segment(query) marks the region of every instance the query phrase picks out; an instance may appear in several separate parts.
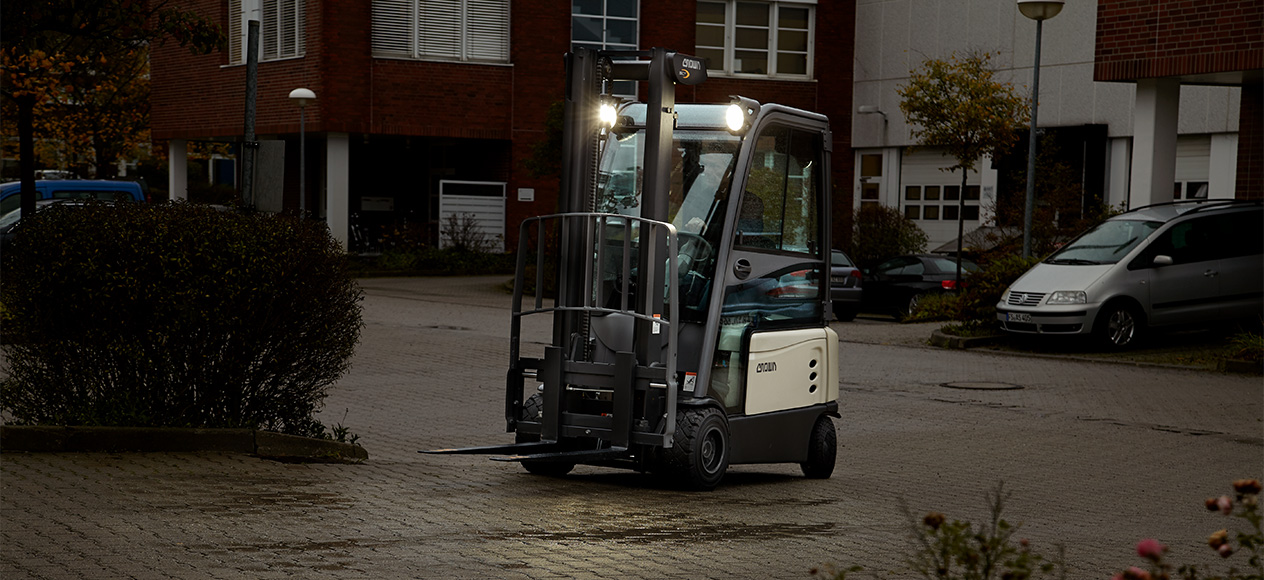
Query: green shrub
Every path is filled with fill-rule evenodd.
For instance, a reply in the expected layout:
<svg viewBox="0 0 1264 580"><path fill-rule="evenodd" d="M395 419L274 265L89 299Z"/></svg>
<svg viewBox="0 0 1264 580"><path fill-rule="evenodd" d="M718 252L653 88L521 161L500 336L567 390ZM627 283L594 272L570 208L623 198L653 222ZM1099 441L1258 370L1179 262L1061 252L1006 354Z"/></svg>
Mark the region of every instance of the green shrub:
<svg viewBox="0 0 1264 580"><path fill-rule="evenodd" d="M876 204L864 204L856 213L853 220L853 245L848 250L848 254L862 268L871 268L879 264L884 259L899 255L920 253L924 250L929 239L927 235L914 221L909 219L898 209Z"/></svg>
<svg viewBox="0 0 1264 580"><path fill-rule="evenodd" d="M926 294L918 302L917 306L911 311L909 315L903 318L901 322L922 322L955 320L960 316L961 308L961 296L954 294Z"/></svg>
<svg viewBox="0 0 1264 580"><path fill-rule="evenodd" d="M995 307L1004 292L1014 281L1038 262L1038 258L1024 258L1014 255L1002 255L983 262L980 266L980 271L973 273L968 279L964 289L960 295L959 311L959 319L963 321L977 321L994 327L996 323L996 312Z"/></svg>
<svg viewBox="0 0 1264 580"><path fill-rule="evenodd" d="M393 272L414 274L418 273L432 275L468 275L505 274L513 272L514 256L510 254L464 251L453 248L441 249L430 247L385 250L372 264L363 266L365 273L372 275Z"/></svg>
<svg viewBox="0 0 1264 580"><path fill-rule="evenodd" d="M0 404L16 422L30 424L260 428L300 435L323 435L324 428L311 417L321 406L328 387L346 371L362 326L359 288L347 274L345 256L323 223L268 215L242 215L183 203L158 206L127 204L48 209L24 222L6 255L2 297L9 320L5 328L10 375L0 388Z"/></svg>

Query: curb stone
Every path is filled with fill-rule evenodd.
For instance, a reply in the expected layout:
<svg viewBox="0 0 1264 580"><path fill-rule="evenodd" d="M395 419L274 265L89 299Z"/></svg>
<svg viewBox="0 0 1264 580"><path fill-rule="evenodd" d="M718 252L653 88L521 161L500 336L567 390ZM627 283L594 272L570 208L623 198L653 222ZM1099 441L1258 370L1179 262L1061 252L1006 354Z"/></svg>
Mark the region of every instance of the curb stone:
<svg viewBox="0 0 1264 580"><path fill-rule="evenodd" d="M359 445L250 429L149 428L133 427L5 426L0 426L0 452L218 452L252 454L264 458L285 461L335 462L357 462L368 459L367 451Z"/></svg>
<svg viewBox="0 0 1264 580"><path fill-rule="evenodd" d="M955 349L966 349L975 347L991 345L999 341L1003 337L994 335L990 336L968 337L964 337L949 335L937 329L932 332L930 340L932 346Z"/></svg>

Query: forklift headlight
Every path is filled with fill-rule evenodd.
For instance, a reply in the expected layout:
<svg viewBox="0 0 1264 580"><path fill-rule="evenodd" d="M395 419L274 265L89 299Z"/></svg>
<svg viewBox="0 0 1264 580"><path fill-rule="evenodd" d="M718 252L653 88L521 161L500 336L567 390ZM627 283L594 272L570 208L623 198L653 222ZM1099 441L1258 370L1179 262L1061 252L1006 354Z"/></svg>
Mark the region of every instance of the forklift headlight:
<svg viewBox="0 0 1264 580"><path fill-rule="evenodd" d="M726 116L726 122L729 129L734 132L740 131L745 127L746 119L743 109L739 104L734 103L727 109Z"/></svg>
<svg viewBox="0 0 1264 580"><path fill-rule="evenodd" d="M731 98L731 105L726 111L726 124L731 133L741 135L750 129L754 120L758 115L761 106L757 101L734 94Z"/></svg>
<svg viewBox="0 0 1264 580"><path fill-rule="evenodd" d="M600 105L599 112L599 119L603 125L612 128L615 126L617 119L617 111L614 105L608 102L604 102Z"/></svg>

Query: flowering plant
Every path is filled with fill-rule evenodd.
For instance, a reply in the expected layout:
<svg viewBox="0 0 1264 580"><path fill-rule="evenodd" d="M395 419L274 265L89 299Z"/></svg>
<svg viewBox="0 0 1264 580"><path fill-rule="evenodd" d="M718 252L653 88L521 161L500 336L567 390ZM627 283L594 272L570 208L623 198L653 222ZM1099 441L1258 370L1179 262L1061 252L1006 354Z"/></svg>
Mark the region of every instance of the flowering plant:
<svg viewBox="0 0 1264 580"><path fill-rule="evenodd" d="M912 517L912 535L918 548L909 558L909 566L924 578L938 580L1025 580L1056 572L1065 578L1061 546L1057 560L1047 561L1043 556L1033 552L1027 539L1014 540L1019 526L1002 519L1000 515L1008 494L1003 492L1003 484L999 484L989 496L991 516L987 523L976 526L967 521L949 520L943 513L930 512L918 521ZM834 580L845 580L847 574L861 571L862 567L855 566L845 569L812 570L811 574Z"/></svg>
<svg viewBox="0 0 1264 580"><path fill-rule="evenodd" d="M1206 499L1204 505L1208 511L1219 512L1227 517L1236 517L1249 523L1248 531L1236 531L1236 537L1231 539L1231 533L1227 528L1218 530L1208 537L1208 546L1222 557L1228 559L1237 552L1247 553L1247 571L1239 571L1236 566L1231 566L1225 576L1201 576L1195 566L1188 565L1179 567L1177 577L1186 580L1264 580L1264 561L1261 556L1261 549L1264 545L1264 535L1261 531L1262 518L1259 507L1259 496L1262 488L1259 479L1240 479L1233 482L1234 496L1224 495ZM1168 548L1155 539L1143 539L1136 547L1138 556L1148 561L1148 568L1133 566L1114 575L1111 580L1171 580L1173 567L1164 559Z"/></svg>

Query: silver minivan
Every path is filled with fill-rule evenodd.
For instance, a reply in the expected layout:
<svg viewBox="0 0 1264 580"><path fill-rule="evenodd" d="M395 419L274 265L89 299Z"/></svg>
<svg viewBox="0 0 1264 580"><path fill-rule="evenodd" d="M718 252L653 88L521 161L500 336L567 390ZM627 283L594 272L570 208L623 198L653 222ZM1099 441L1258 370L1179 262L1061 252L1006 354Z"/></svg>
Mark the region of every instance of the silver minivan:
<svg viewBox="0 0 1264 580"><path fill-rule="evenodd" d="M1196 200L1146 206L1117 215L1086 232L1029 270L1008 288L997 305L998 322L1010 333L1092 335L1106 348L1124 349L1136 343L1149 328L1261 316L1264 312L1264 204L1259 200Z"/></svg>

